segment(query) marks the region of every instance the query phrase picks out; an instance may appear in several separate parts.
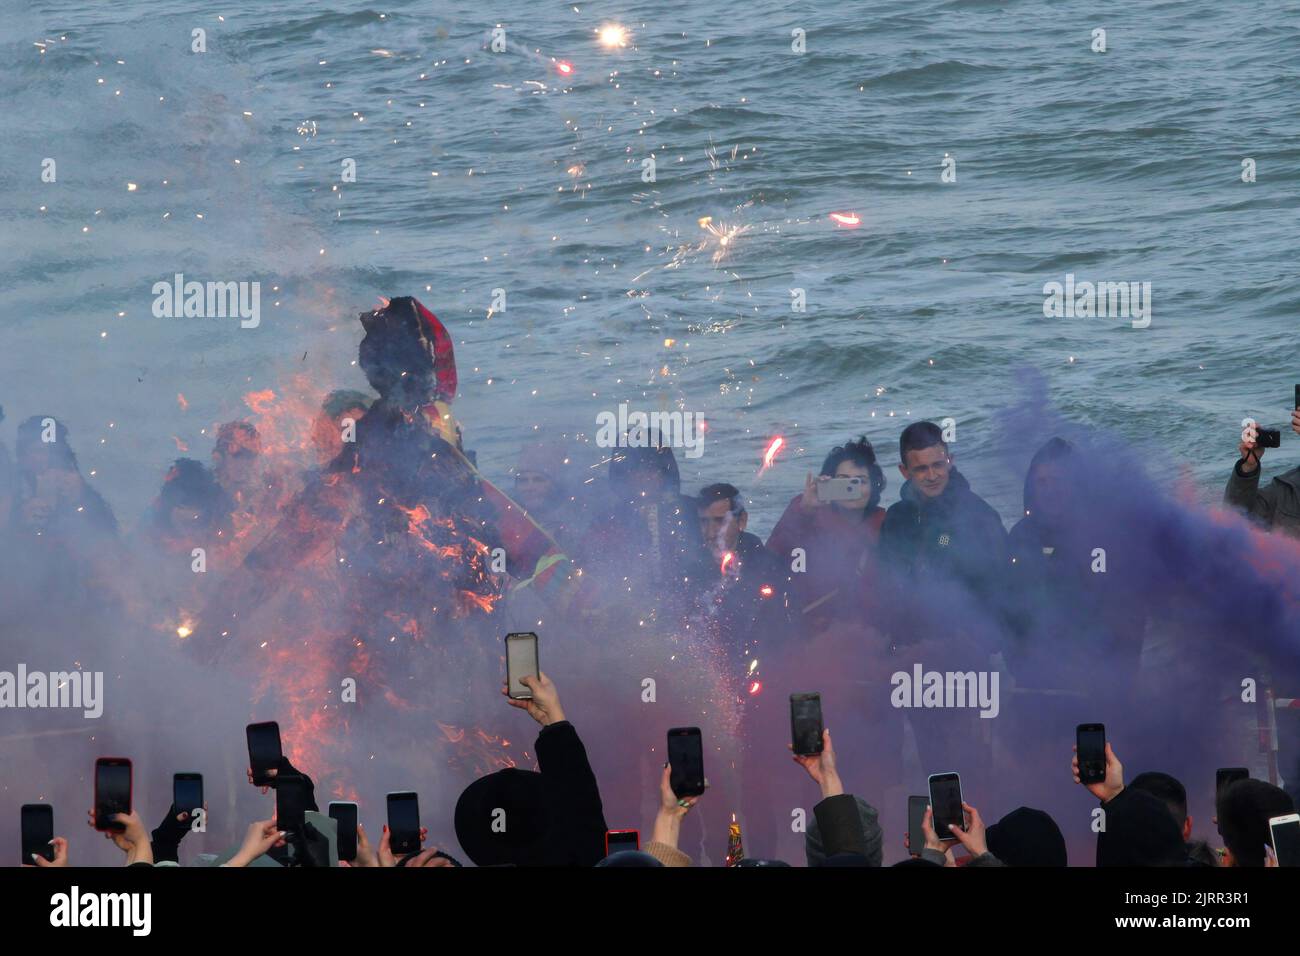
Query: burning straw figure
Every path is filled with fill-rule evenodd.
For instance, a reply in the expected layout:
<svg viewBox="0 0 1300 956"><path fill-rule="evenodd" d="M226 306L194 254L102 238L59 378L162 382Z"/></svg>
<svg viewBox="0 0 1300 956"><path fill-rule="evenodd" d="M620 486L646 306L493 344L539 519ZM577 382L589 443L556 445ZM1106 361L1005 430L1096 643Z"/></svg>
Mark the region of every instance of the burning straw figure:
<svg viewBox="0 0 1300 956"><path fill-rule="evenodd" d="M496 513L478 473L461 448L460 429L449 411L457 383L451 339L435 316L409 296L360 316L365 331L358 362L379 396L356 425L356 439L291 502L275 528L219 590L200 619L191 642L207 661L221 656L261 655L262 693L272 695L276 712L300 731L285 737L303 741L354 713L346 696L340 713L340 681L354 678L358 711L386 699L385 715L432 703L436 714L461 716L480 676L495 686L498 666L497 629L486 622L502 597L504 578L492 572L492 551L500 545ZM460 739L460 729L446 730L449 739Z"/></svg>

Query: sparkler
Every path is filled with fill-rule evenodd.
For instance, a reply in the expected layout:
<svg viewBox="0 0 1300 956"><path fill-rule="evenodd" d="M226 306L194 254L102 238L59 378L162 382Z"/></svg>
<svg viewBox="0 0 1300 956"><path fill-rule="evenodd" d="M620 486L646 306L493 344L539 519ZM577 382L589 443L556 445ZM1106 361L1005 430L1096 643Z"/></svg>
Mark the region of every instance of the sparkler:
<svg viewBox="0 0 1300 956"><path fill-rule="evenodd" d="M773 437L770 441L764 453L762 463L758 473L760 476L771 467L778 453L784 448L785 442L783 437L778 435Z"/></svg>

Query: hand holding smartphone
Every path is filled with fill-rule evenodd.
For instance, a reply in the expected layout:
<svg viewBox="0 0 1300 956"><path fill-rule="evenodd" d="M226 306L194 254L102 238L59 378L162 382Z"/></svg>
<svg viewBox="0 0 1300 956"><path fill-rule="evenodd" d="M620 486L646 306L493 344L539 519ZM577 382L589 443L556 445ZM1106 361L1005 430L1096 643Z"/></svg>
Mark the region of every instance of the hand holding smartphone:
<svg viewBox="0 0 1300 956"><path fill-rule="evenodd" d="M341 802L330 802L328 806L328 815L336 821L337 827L336 843L338 859L342 861L351 862L356 859L358 839L358 805L354 802Z"/></svg>
<svg viewBox="0 0 1300 956"><path fill-rule="evenodd" d="M390 851L395 855L403 855L418 852L420 848L420 824L417 793L410 791L387 793L387 803Z"/></svg>
<svg viewBox="0 0 1300 956"><path fill-rule="evenodd" d="M249 758L249 766L253 774L253 783L257 786L272 786L276 781L267 772L276 769L283 755L280 733L278 723L272 721L259 723L249 724L246 729Z"/></svg>
<svg viewBox="0 0 1300 956"><path fill-rule="evenodd" d="M55 851L51 841L54 839L52 807L48 804L24 804L20 812L22 865L34 865L33 855L37 855L50 862L54 861Z"/></svg>
<svg viewBox="0 0 1300 956"><path fill-rule="evenodd" d="M108 831L121 832L125 830L125 825L113 819L116 814L130 814L132 799L132 764L128 758L103 757L96 760L94 782L94 805L95 829L104 832Z"/></svg>
<svg viewBox="0 0 1300 956"><path fill-rule="evenodd" d="M956 839L951 832L951 826L965 827L965 820L959 774L954 772L929 775L930 806L933 810L932 824L938 839L945 841L951 841Z"/></svg>
<svg viewBox="0 0 1300 956"><path fill-rule="evenodd" d="M824 748L823 733L824 728L820 693L796 693L790 695L790 701L793 754L800 756L812 756L822 753Z"/></svg>
<svg viewBox="0 0 1300 956"><path fill-rule="evenodd" d="M1077 725L1076 731L1076 743L1080 783L1084 785L1103 782L1106 778L1106 759L1105 750L1106 742L1104 725L1099 723Z"/></svg>
<svg viewBox="0 0 1300 956"><path fill-rule="evenodd" d="M680 798L701 796L705 790L702 741L701 730L697 727L670 728L667 737L667 746L670 768L670 786L674 794Z"/></svg>
<svg viewBox="0 0 1300 956"><path fill-rule="evenodd" d="M192 819L196 811L204 806L203 779L201 774L193 772L175 773L173 779L173 806L177 812L189 813Z"/></svg>
<svg viewBox="0 0 1300 956"><path fill-rule="evenodd" d="M532 700L533 692L519 680L527 676L537 677L539 673L538 652L538 636L533 632L508 633L505 639L506 647L508 694L511 699L520 700Z"/></svg>

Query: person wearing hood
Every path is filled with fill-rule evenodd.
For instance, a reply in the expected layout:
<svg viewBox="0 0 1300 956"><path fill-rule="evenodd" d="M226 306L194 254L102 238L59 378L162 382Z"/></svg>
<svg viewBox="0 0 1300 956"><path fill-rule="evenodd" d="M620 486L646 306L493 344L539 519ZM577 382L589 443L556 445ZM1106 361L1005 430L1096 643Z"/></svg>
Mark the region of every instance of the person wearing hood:
<svg viewBox="0 0 1300 956"><path fill-rule="evenodd" d="M1100 803L1105 825L1098 832L1096 867L1173 867L1190 865L1188 848L1184 840L1183 829L1162 800L1145 790L1125 785L1123 766L1108 740L1105 746L1105 777L1101 780L1083 785ZM1072 759L1072 773L1076 783L1081 783L1077 751Z"/></svg>
<svg viewBox="0 0 1300 956"><path fill-rule="evenodd" d="M557 440L549 443L535 442L524 446L512 471L513 483L512 498L532 520L545 529L550 539L539 535L522 541L508 559L517 576L528 577L553 541L570 556L578 556L589 520L573 489L570 474L575 467Z"/></svg>
<svg viewBox="0 0 1300 956"><path fill-rule="evenodd" d="M973 491L965 478L956 468L939 426L923 420L908 426L900 436L900 474L906 479L898 501L888 509L880 531L881 558L906 578L946 577L962 583L978 597L989 598L997 592L1007 560L1007 536L998 513Z"/></svg>
<svg viewBox="0 0 1300 956"><path fill-rule="evenodd" d="M1049 814L1043 811L1026 807L1020 807L1001 818L998 822L987 827L985 835L988 851L1009 867L1067 867L1068 855L1064 837L1059 827Z"/></svg>
<svg viewBox="0 0 1300 956"><path fill-rule="evenodd" d="M1265 449L1258 445L1258 428L1252 423L1244 429L1239 447L1239 458L1226 485L1224 499L1226 504L1239 509L1268 529L1276 529L1294 537L1300 537L1300 465L1274 477L1268 487L1260 488L1261 469L1259 464ZM1300 407L1291 413L1291 428L1300 436Z"/></svg>
<svg viewBox="0 0 1300 956"><path fill-rule="evenodd" d="M468 786L458 799L454 816L457 839L468 858L478 866L594 866L605 857L605 835L607 828L597 781L578 733L565 717L556 687L544 673L520 678L534 696L523 700L510 699L506 686L502 690L511 706L524 710L543 727L534 746L540 771L528 771L512 767L480 778Z"/></svg>

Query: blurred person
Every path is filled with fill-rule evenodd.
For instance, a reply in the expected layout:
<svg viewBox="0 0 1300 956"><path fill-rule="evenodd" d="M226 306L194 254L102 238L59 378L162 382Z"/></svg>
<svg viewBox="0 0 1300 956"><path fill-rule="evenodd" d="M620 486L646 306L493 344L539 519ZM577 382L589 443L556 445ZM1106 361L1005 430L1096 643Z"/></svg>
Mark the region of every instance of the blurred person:
<svg viewBox="0 0 1300 956"><path fill-rule="evenodd" d="M1059 827L1050 815L1043 811L1021 806L987 827L985 834L987 849L1007 867L1064 867L1068 865L1068 855L1064 837Z"/></svg>
<svg viewBox="0 0 1300 956"><path fill-rule="evenodd" d="M807 755L794 754L792 758L820 788L822 800L813 807L813 817L805 834L805 853L808 866L849 866L880 867L883 855L883 838L876 810L865 801L845 792L838 770L833 742L829 730L824 727L822 737L823 748L821 754Z"/></svg>
<svg viewBox="0 0 1300 956"><path fill-rule="evenodd" d="M345 431L355 436L355 424L362 419L374 400L363 392L347 389L337 389L327 395L312 424L310 435L317 468L325 468L339 456L345 445Z"/></svg>
<svg viewBox="0 0 1300 956"><path fill-rule="evenodd" d="M1275 476L1269 485L1260 489L1261 461L1265 449L1258 445L1258 425L1249 425L1244 429L1238 449L1239 457L1228 480L1224 495L1225 503L1244 512L1265 528L1279 530L1288 535L1300 537L1300 465ZM1300 408L1291 413L1291 430L1300 436Z"/></svg>
<svg viewBox="0 0 1300 956"><path fill-rule="evenodd" d="M188 551L197 544L215 546L218 537L230 535L233 502L211 472L196 459L182 458L176 460L168 470L161 491L144 516L142 531L156 544L171 550Z"/></svg>
<svg viewBox="0 0 1300 956"><path fill-rule="evenodd" d="M1226 845L1222 865L1232 867L1262 867L1266 865L1266 847L1272 847L1272 837L1269 819L1295 812L1295 806L1290 796L1280 788L1261 780L1247 779L1236 781L1223 789L1216 799L1217 828Z"/></svg>
<svg viewBox="0 0 1300 956"><path fill-rule="evenodd" d="M70 436L67 427L50 416L33 416L19 425L16 452L16 496L14 506L14 527L25 534L75 534L84 543L88 537L108 539L117 536L117 522L103 497L86 483L69 442Z"/></svg>

